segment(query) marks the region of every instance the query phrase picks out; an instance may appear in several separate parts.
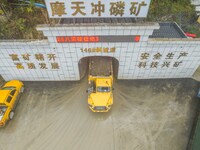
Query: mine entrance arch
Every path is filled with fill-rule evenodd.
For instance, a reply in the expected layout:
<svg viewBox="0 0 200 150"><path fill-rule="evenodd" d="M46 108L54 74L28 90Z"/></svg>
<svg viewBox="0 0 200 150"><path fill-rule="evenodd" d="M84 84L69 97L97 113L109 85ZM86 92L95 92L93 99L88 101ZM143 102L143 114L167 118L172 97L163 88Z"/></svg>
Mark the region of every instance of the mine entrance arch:
<svg viewBox="0 0 200 150"><path fill-rule="evenodd" d="M108 58L112 58L113 69L113 73L115 78L118 78L118 76L119 62L115 57L105 56L86 56L88 57L83 57L79 60L78 64L80 76L80 80L81 79L86 75L87 75L89 66L89 61L91 57L95 58L100 57Z"/></svg>

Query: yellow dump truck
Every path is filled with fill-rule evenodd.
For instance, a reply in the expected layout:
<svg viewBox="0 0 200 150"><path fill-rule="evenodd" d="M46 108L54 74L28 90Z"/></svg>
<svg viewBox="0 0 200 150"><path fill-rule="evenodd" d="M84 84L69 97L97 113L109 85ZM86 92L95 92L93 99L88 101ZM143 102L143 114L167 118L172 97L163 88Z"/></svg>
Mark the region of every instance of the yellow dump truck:
<svg viewBox="0 0 200 150"><path fill-rule="evenodd" d="M112 94L113 86L113 73L112 58L108 57L91 57L89 63L89 78L88 76L89 87L87 91L88 93L88 104L90 109L94 112L108 112L108 111L113 103L113 92Z"/></svg>

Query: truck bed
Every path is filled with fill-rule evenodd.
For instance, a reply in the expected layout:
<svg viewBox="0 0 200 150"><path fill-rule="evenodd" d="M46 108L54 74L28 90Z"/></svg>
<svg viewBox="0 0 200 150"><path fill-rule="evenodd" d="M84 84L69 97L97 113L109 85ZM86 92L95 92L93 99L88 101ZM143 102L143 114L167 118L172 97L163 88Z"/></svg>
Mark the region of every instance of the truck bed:
<svg viewBox="0 0 200 150"><path fill-rule="evenodd" d="M89 74L93 76L108 76L112 75L112 58L108 57L103 57L99 56L101 57L95 56L97 57L91 57L90 60L89 70Z"/></svg>

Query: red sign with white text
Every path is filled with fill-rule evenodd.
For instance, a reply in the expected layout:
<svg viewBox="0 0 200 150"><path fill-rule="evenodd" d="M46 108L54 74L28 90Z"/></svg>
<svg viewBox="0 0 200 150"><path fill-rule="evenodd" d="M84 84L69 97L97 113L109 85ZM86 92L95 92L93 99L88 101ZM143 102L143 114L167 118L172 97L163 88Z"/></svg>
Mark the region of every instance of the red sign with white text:
<svg viewBox="0 0 200 150"><path fill-rule="evenodd" d="M119 36L113 35L103 35L99 36L58 36L56 37L57 43L108 43L125 42L139 42L140 40L140 35L117 35Z"/></svg>
<svg viewBox="0 0 200 150"><path fill-rule="evenodd" d="M58 43L88 43L93 42L91 43L99 42L99 36L57 36L56 38Z"/></svg>

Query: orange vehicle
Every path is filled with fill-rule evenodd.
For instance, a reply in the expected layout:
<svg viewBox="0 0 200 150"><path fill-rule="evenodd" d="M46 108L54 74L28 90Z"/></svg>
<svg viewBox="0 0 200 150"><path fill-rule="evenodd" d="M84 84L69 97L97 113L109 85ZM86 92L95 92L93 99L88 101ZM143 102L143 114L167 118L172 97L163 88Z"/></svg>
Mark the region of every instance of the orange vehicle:
<svg viewBox="0 0 200 150"><path fill-rule="evenodd" d="M14 115L14 110L21 94L24 90L24 85L21 81L17 80L12 80L8 82L0 89L0 127L4 127L7 122L7 121L12 119Z"/></svg>

